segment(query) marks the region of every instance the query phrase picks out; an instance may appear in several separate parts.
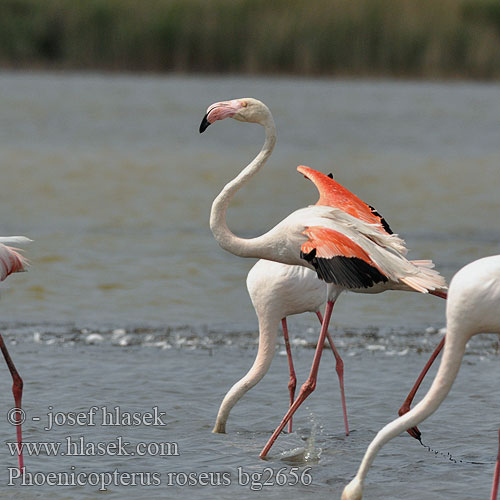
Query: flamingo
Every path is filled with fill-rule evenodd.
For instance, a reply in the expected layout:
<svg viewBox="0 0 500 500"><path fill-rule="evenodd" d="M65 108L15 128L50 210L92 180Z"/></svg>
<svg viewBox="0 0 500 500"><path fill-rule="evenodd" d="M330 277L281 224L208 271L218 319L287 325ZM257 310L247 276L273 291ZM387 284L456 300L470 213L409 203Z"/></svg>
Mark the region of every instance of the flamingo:
<svg viewBox="0 0 500 500"><path fill-rule="evenodd" d="M264 103L250 97L214 103L208 108L200 126L200 133L216 121L230 117L240 121L260 124L265 130L265 142L260 152L236 177L225 186L213 202L210 217L210 228L216 240L223 249L242 257L267 259L291 265L299 265L316 271L318 277L327 283L327 302L321 330L309 377L302 386L298 396L261 452L260 457L264 458L279 434L300 405L315 388L319 364L334 304L340 293L345 290L361 293L378 293L388 290L403 290L434 294L445 297L446 282L434 269L431 261L408 261L405 257L407 251L404 241L385 227L383 219L377 212L335 181L335 189L328 193L321 193L319 204L296 210L268 232L256 238L246 239L238 237L229 230L226 221L227 208L233 196L266 162L273 150L276 142L276 127L270 110ZM299 171L319 185L309 167L298 167Z"/></svg>
<svg viewBox="0 0 500 500"><path fill-rule="evenodd" d="M342 495L342 500L361 500L365 478L372 463L381 447L405 430L420 423L436 411L448 394L459 371L467 343L472 336L479 333L500 332L500 316L498 312L500 301L500 254L477 260L467 265L457 272L450 284L446 312L447 327L446 342L440 366L431 387L424 397L412 410L383 427L369 445L355 477L345 488ZM500 471L500 445L499 447L490 500L497 500Z"/></svg>
<svg viewBox="0 0 500 500"><path fill-rule="evenodd" d="M6 245L12 243L26 243L32 240L21 236L15 236L13 237L0 237L0 282L12 273L25 271L29 262L20 254L19 249ZM12 390L16 409L21 409L23 382L12 360L1 334L0 335L0 349L4 357L13 380ZM21 446L22 440L21 415L19 411L16 414L17 444L19 469L23 471L24 466L23 455Z"/></svg>
<svg viewBox="0 0 500 500"><path fill-rule="evenodd" d="M289 341L286 316L314 311L322 323L322 317L319 309L325 303L326 285L316 277L316 273L306 267L298 266L291 266L267 260L259 260L251 269L247 277L247 288L257 315L259 324L259 343L257 355L254 363L246 375L233 385L224 398L219 409L213 433L225 433L227 420L230 412L239 399L262 379L269 369L274 354L280 321L282 325L290 373L290 378L288 386L290 395L290 406L294 401L296 379ZM328 331L327 338L336 360L336 369L339 381L346 436L349 432L343 378L343 362ZM292 433L292 418L288 423L288 431Z"/></svg>

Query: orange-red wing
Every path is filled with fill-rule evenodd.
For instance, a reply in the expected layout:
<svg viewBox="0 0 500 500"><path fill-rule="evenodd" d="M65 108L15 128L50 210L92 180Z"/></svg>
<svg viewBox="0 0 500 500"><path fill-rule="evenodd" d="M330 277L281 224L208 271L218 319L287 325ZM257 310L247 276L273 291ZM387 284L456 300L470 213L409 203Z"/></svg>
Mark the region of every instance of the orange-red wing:
<svg viewBox="0 0 500 500"><path fill-rule="evenodd" d="M338 208L351 215L363 221L381 226L381 230L386 232L392 235L392 231L383 217L372 207L364 202L359 198L332 178L307 166L300 166L296 169L314 183L319 192L320 197L316 205L330 206Z"/></svg>
<svg viewBox="0 0 500 500"><path fill-rule="evenodd" d="M313 266L319 278L327 282L349 289L369 288L380 282L387 282L388 278L384 274L372 260L367 252L345 235L337 231L319 226L312 226L305 229L304 233L309 239L301 247L301 257Z"/></svg>
<svg viewBox="0 0 500 500"><path fill-rule="evenodd" d="M373 266L374 264L367 252L345 235L337 231L319 226L312 226L305 229L304 234L310 239L302 245L301 250L304 254L308 254L314 249L316 249L315 257L328 259L339 256L350 257L355 257L360 259Z"/></svg>

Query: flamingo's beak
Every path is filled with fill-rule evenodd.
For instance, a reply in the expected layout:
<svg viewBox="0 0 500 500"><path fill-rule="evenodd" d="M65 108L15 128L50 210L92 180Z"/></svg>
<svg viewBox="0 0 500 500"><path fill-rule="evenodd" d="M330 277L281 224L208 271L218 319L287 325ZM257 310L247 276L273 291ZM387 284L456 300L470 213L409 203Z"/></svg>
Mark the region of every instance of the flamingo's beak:
<svg viewBox="0 0 500 500"><path fill-rule="evenodd" d="M211 123L208 120L208 112L204 117L201 123L199 128L199 132L202 133L206 130Z"/></svg>
<svg viewBox="0 0 500 500"><path fill-rule="evenodd" d="M218 120L222 120L229 117L234 117L242 108L246 107L246 103L242 104L239 99L235 99L230 101L223 101L212 104L207 110L206 114L203 119L200 125L199 132L203 133L210 124Z"/></svg>

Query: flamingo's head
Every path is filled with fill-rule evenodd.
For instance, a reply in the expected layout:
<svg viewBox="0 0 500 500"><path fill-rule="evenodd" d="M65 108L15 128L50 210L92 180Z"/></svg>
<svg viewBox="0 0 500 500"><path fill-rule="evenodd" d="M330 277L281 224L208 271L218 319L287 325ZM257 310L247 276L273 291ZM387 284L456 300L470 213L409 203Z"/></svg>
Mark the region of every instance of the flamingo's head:
<svg viewBox="0 0 500 500"><path fill-rule="evenodd" d="M252 98L241 98L228 101L217 102L213 104L208 108L199 128L200 133L204 132L208 126L218 120L222 120L229 117L233 118L240 121L258 123L263 124L270 116L270 112L267 106L259 100Z"/></svg>
<svg viewBox="0 0 500 500"><path fill-rule="evenodd" d="M356 476L344 489L342 495L341 500L362 500L362 495L363 491L362 482Z"/></svg>

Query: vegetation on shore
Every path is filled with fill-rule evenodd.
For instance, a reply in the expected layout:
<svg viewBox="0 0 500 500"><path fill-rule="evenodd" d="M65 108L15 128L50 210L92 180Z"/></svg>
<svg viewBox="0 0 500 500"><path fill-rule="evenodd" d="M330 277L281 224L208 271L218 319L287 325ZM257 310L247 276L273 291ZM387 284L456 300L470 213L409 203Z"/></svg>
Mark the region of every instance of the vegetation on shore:
<svg viewBox="0 0 500 500"><path fill-rule="evenodd" d="M56 69L241 73L319 75L492 78L500 78L500 0L141 0L1 0L0 5L0 66L7 68L39 67Z"/></svg>

